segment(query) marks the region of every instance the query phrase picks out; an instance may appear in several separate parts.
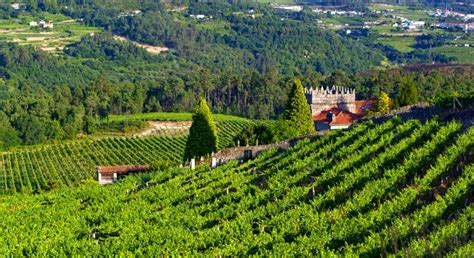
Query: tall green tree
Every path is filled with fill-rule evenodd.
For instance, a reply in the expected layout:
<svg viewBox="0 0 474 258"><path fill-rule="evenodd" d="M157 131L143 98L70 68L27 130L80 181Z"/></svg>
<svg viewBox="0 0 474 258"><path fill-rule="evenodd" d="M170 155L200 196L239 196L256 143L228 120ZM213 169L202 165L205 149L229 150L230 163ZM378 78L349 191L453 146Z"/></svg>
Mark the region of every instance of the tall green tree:
<svg viewBox="0 0 474 258"><path fill-rule="evenodd" d="M407 76L402 79L402 80L398 87L398 93L396 99L396 105L400 107L403 106L414 104L418 101L418 91L415 83L412 77L408 76Z"/></svg>
<svg viewBox="0 0 474 258"><path fill-rule="evenodd" d="M201 97L199 102L193 115L193 121L190 130L190 134L187 140L185 149L184 160L187 161L193 158L207 156L213 152L217 151L218 143L218 139L216 127L213 121L212 114L208 105L205 99Z"/></svg>
<svg viewBox="0 0 474 258"><path fill-rule="evenodd" d="M314 132L314 124L311 113L310 107L305 96L304 91L303 85L299 79L295 79L289 97L287 105L285 110L284 117L287 121L290 126L298 131L299 135L303 135L308 134Z"/></svg>

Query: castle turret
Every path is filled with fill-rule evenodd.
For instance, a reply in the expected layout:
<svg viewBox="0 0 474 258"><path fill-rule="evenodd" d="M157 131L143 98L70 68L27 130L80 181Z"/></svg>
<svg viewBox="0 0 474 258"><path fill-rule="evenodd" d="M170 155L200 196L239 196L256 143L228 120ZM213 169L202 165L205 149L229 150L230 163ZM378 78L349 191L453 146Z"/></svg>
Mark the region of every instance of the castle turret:
<svg viewBox="0 0 474 258"><path fill-rule="evenodd" d="M305 89L305 93L309 104L310 104L312 115L316 115L322 111L328 109L330 109L334 107L351 112L352 113L356 113L355 90L350 88L334 86L330 87L322 87L314 89Z"/></svg>

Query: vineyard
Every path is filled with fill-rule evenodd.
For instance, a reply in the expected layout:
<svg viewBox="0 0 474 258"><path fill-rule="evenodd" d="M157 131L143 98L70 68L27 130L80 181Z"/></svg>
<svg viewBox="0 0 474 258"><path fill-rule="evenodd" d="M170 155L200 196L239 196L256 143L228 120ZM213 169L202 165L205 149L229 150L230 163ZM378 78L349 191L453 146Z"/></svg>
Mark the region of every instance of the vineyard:
<svg viewBox="0 0 474 258"><path fill-rule="evenodd" d="M212 170L205 164L194 170L179 168L127 178L114 185L102 187L92 183L73 188L35 195L17 195L0 197L0 253L10 256L69 256L83 254L93 255L182 255L203 254L207 256L288 255L321 256L344 255L373 257L384 256L428 257L441 256L466 257L473 254L474 186L474 127L466 130L457 122L444 123L434 120L424 123L414 120L403 122L396 118L383 124L361 123L349 131L332 131L324 137L301 141L285 152L271 150L246 163L231 162ZM40 164L42 155L57 159L61 157L70 160L63 165L76 164L76 158L65 154L67 150L51 148L40 152L8 154L9 169L4 171L17 171L18 164ZM152 158L155 154L136 150L120 157L112 157L113 152L94 149L98 146L124 146L127 141L116 139L93 145L70 146L70 153L84 153L78 157L101 152L109 163L136 155L144 155L143 159ZM32 165L23 173L7 181L8 190L19 182L23 185L39 180L52 164L41 164L42 173L28 173L36 170ZM61 174L73 175L74 168L62 168L68 171ZM60 171L55 171L51 176L61 175Z"/></svg>
<svg viewBox="0 0 474 258"><path fill-rule="evenodd" d="M186 140L186 135L179 135L172 137L160 133L150 137L113 137L96 140L79 141L70 143L46 146L29 150L17 151L0 154L0 194L11 194L17 192L28 193L39 192L53 188L76 185L83 180L95 177L95 170L97 166L144 164L176 164L182 161ZM241 121L229 120L227 121L218 121L217 126L220 139L219 144L221 148L233 146L233 137L252 121Z"/></svg>

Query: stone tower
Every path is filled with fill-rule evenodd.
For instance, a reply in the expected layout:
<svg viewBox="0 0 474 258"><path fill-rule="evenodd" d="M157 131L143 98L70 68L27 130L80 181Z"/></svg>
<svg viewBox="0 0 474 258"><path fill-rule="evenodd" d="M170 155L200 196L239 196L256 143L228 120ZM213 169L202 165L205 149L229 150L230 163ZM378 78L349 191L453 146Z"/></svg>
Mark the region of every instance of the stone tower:
<svg viewBox="0 0 474 258"><path fill-rule="evenodd" d="M316 115L322 111L334 107L351 112L352 113L356 113L356 109L355 90L350 88L333 86L331 87L322 87L314 89L305 89L305 94L311 109L312 115Z"/></svg>

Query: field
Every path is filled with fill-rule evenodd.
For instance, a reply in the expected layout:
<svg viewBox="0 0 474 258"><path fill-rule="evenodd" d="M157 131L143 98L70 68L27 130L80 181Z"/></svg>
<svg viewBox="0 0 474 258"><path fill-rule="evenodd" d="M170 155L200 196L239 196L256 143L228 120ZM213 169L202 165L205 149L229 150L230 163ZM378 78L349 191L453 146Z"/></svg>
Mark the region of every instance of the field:
<svg viewBox="0 0 474 258"><path fill-rule="evenodd" d="M148 137L111 137L99 140L85 140L22 150L0 154L0 194L10 194L18 192L30 193L43 191L58 186L73 186L86 179L91 179L95 177L95 170L96 166L120 165L147 164L155 165L178 164L182 162L187 134L179 134L171 138L168 132L164 131ZM252 122L248 121L229 121L217 121L220 148L234 146L233 137Z"/></svg>
<svg viewBox="0 0 474 258"><path fill-rule="evenodd" d="M20 45L30 45L40 48L45 51L56 53L60 53L64 47L68 44L79 41L81 37L92 33L102 31L98 28L82 25L81 23L66 16L58 14L43 13L38 16L32 16L26 13L21 15L17 19L0 20L0 41L14 42ZM41 20L52 21L54 25L54 29L40 29L36 27L33 28L29 26L29 22L34 21L38 22Z"/></svg>
<svg viewBox="0 0 474 258"><path fill-rule="evenodd" d="M127 178L116 184L104 187L91 183L78 187L36 195L17 195L0 197L0 228L4 229L0 238L0 253L10 256L68 256L86 253L93 256L129 255L197 255L216 256L281 255L327 256L338 255L375 257L392 255L411 257L453 256L466 257L473 252L473 233L474 208L473 204L474 176L474 126L465 132L457 122L443 123L433 120L422 124L415 120L405 122L393 119L383 124L363 123L348 131L334 131L313 141L303 140L286 152L268 151L255 160L238 165L235 161L212 170L205 164L194 171L178 168Z"/></svg>
<svg viewBox="0 0 474 258"><path fill-rule="evenodd" d="M474 49L472 46L470 47L444 46L443 47L439 47L435 48L432 49L433 52L443 54L450 57L455 57L459 63L465 63L474 64Z"/></svg>
<svg viewBox="0 0 474 258"><path fill-rule="evenodd" d="M377 42L387 45L391 46L398 50L398 51L406 53L414 50L414 48L410 47L416 42L414 37L406 36L391 36L387 37L381 37L377 38Z"/></svg>

